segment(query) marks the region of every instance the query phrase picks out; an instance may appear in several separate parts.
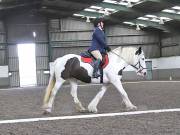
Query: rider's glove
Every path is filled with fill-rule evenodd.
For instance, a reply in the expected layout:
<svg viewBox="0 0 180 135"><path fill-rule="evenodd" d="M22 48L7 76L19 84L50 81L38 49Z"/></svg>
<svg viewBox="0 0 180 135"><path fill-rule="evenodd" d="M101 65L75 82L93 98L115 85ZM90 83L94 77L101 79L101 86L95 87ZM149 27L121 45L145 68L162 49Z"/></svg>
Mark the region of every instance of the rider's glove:
<svg viewBox="0 0 180 135"><path fill-rule="evenodd" d="M105 48L107 52L110 52L111 50L112 49L108 46Z"/></svg>

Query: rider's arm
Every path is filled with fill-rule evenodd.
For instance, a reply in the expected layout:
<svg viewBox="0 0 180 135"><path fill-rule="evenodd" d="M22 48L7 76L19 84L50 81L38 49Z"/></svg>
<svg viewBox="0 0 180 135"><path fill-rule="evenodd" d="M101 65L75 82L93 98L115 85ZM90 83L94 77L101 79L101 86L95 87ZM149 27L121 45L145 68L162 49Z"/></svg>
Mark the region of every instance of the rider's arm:
<svg viewBox="0 0 180 135"><path fill-rule="evenodd" d="M107 47L106 41L105 40L103 36L102 35L101 31L99 30L95 30L94 35L94 36L100 44L101 46L106 47Z"/></svg>

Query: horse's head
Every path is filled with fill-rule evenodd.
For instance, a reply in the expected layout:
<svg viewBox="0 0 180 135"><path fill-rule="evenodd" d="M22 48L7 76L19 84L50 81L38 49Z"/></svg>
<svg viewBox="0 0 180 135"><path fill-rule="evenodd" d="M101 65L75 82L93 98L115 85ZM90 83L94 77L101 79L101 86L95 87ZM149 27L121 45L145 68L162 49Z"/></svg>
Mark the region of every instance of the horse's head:
<svg viewBox="0 0 180 135"><path fill-rule="evenodd" d="M133 64L130 66L132 66L136 69L137 75L143 76L144 77L146 75L147 71L145 60L145 58L143 50L142 50L140 46L136 52L135 52Z"/></svg>

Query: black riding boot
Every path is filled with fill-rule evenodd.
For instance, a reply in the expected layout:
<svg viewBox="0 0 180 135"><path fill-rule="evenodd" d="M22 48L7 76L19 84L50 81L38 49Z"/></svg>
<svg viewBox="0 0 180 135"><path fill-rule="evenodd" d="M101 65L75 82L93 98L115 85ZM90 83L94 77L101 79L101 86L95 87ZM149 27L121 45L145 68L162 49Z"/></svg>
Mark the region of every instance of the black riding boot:
<svg viewBox="0 0 180 135"><path fill-rule="evenodd" d="M99 59L97 59L94 63L93 77L93 78L97 78L101 76L100 72L98 73L100 66L101 60Z"/></svg>

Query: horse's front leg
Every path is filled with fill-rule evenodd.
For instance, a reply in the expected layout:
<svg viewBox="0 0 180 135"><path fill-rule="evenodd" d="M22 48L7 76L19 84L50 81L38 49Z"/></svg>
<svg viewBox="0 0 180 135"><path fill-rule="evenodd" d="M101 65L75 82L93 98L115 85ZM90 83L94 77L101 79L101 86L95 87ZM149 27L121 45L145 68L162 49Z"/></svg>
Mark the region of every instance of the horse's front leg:
<svg viewBox="0 0 180 135"><path fill-rule="evenodd" d="M112 78L110 78L110 82L115 86L120 93L122 97L123 101L123 102L125 105L127 110L135 110L138 108L136 106L132 104L132 103L128 97L128 96L122 85L121 81L120 80L121 77L117 75L116 76L112 76Z"/></svg>
<svg viewBox="0 0 180 135"><path fill-rule="evenodd" d="M101 89L93 99L88 106L89 113L90 112L97 113L98 112L97 107L98 104L101 99L106 91L107 90L107 86L105 85L104 84L101 88Z"/></svg>

